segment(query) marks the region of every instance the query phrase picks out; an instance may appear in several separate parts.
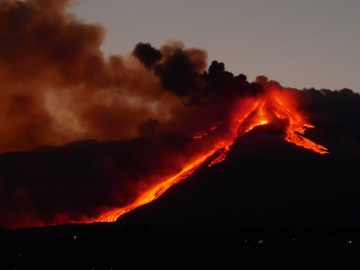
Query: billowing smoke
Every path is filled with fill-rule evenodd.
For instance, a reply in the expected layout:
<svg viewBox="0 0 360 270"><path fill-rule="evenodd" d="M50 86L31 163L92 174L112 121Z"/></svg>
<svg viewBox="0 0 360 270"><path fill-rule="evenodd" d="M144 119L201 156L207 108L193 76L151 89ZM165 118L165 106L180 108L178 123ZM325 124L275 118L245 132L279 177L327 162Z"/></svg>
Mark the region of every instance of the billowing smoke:
<svg viewBox="0 0 360 270"><path fill-rule="evenodd" d="M138 137L141 128L148 119L156 119L163 126L175 119L176 115L188 110L185 100L178 98L174 92L164 90L160 80L154 73L149 71L132 56L125 57L115 56L105 57L100 48L104 37L104 29L99 25L83 23L65 10L68 1L29 0L27 1L4 1L0 3L0 79L1 83L0 100L0 120L2 124L0 131L0 151L28 150L40 145L58 145L81 139L116 140ZM191 61L201 61L203 65L192 72L200 72L205 68L206 54L202 51L194 49L185 52L178 43L176 50L172 45L163 46L164 56L157 50L152 62L164 59L164 65L172 65L174 50L191 66ZM148 52L135 49L134 54L144 61L140 56L147 57ZM164 66L159 72L171 82L171 76ZM148 63L144 66L150 67Z"/></svg>
<svg viewBox="0 0 360 270"><path fill-rule="evenodd" d="M302 91L282 87L279 83L262 76L251 84L243 74L235 75L226 70L223 63L214 60L208 67L206 51L195 48L186 48L181 42L169 42L158 49L147 43L139 43L128 56L113 55L108 57L100 49L105 32L101 26L82 22L67 11L68 1L33 0L0 2L0 122L0 152L15 151L29 151L0 154L0 227L19 227L65 223L91 220L108 208L126 206L160 177L177 172L187 159L206 147L206 139L199 144L191 137L195 132L207 130L219 123L226 123L238 99L260 96L266 88L275 87L292 93L299 100L300 110L305 111L312 123L318 127L311 135L333 148L359 149L360 128L359 121L354 120L360 113L360 96L349 90L334 91L309 89ZM43 145L57 146L83 140L95 140L104 142L87 141L75 143L56 148Z"/></svg>
<svg viewBox="0 0 360 270"><path fill-rule="evenodd" d="M5 1L0 4L0 61L1 99L0 119L2 126L0 133L0 152L20 150L28 150L40 145L61 145L72 141L85 139L114 140L134 138L141 135L149 119L154 119L158 124L152 127L152 131L163 132L187 132L193 129L188 120L189 116L201 119L204 110L196 108L201 105L211 107L211 102L217 102L219 96L223 99L235 94L239 87L250 88L244 76L233 77L231 73L225 72L223 64L214 62L206 74L207 56L205 51L193 48L186 49L180 42L174 42L164 45L159 51L148 44L141 43L137 45L131 55L124 57L116 55L106 57L100 49L105 32L101 26L82 22L66 11L68 1L29 0L27 1ZM220 109L211 108L214 114L221 113ZM208 125L208 120L202 124Z"/></svg>

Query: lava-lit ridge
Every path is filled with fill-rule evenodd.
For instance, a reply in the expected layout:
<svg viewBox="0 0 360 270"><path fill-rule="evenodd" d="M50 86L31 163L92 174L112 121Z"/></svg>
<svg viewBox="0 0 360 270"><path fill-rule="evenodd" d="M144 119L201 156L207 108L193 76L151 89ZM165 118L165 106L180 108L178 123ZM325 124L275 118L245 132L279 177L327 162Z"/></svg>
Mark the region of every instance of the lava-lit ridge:
<svg viewBox="0 0 360 270"><path fill-rule="evenodd" d="M151 202L159 197L172 186L188 177L202 165L208 161L208 166L212 166L225 160L228 153L238 137L243 135L249 132L258 126L269 124L280 120L284 122L284 129L285 135L284 139L288 142L304 148L319 154L327 154L329 149L310 140L304 136L306 129L314 127L301 112L297 110L295 100L288 92L275 89L271 89L262 94L255 97L244 99L238 103L230 117L229 123L221 123L227 126L226 130L221 136L217 135L213 143L208 146L207 150L189 159L188 163L183 165L181 170L173 175L166 176L158 180L156 185L155 185L143 193L132 203L124 207L112 209L108 210L99 217L90 221L95 222L112 222L124 214L140 206ZM204 131L199 131L194 136L194 140L199 140L199 144L206 137L211 136L216 133L221 124L217 124Z"/></svg>

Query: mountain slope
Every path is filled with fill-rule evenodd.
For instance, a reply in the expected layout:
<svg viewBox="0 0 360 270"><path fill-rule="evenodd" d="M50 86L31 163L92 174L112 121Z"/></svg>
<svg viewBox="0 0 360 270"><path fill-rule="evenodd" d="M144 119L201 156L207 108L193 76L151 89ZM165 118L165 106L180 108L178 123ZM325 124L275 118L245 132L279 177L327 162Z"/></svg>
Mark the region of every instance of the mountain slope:
<svg viewBox="0 0 360 270"><path fill-rule="evenodd" d="M273 127L257 127L253 132L239 139L225 162L209 168L204 166L187 179L173 187L157 200L151 203L130 212L118 220L119 224L125 227L139 227L145 229L167 231L197 230L206 231L236 231L250 229L273 230L289 230L296 231L310 229L328 230L360 228L360 215L357 208L360 203L360 183L358 179L357 165L360 155L356 153L348 153L334 152L328 155L320 155L289 144L283 140L281 131Z"/></svg>

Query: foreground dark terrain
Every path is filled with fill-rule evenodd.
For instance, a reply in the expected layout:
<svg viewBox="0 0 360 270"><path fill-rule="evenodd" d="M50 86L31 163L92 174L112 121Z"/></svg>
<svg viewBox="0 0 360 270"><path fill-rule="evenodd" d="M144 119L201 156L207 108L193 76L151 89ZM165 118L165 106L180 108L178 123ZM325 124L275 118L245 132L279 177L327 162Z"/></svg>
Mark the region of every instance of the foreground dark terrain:
<svg viewBox="0 0 360 270"><path fill-rule="evenodd" d="M110 269L128 262L135 266L142 264L144 260L181 260L180 264L192 258L201 263L219 262L224 263L240 263L254 257L258 258L279 259L283 256L297 256L301 254L317 258L323 253L340 258L356 257L360 249L360 219L358 210L360 185L357 168L359 156L353 149L338 151L330 143L329 150L335 149L328 155L319 155L286 143L282 138L282 131L270 126L260 127L237 141L225 162L211 167L204 166L187 179L173 187L161 197L152 203L141 207L123 216L115 223L67 225L31 229L1 230L0 235L4 269L26 269L30 263L42 267L70 269L91 268ZM101 150L101 143L85 143L85 147L90 151L85 155L81 155L82 162L92 160L95 155L89 153ZM71 151L75 149L83 150L84 144L70 147ZM81 176L81 165L78 170L73 175ZM47 156L51 156L53 150L46 150ZM49 263L43 258L50 259Z"/></svg>
<svg viewBox="0 0 360 270"><path fill-rule="evenodd" d="M334 260L355 261L359 253L360 234L356 232L284 232L245 231L234 233L187 232L169 233L156 233L134 228L130 229L124 229L113 224L94 224L92 225L70 225L41 229L34 229L6 232L1 232L2 259L1 263L2 269L27 269L31 266L43 269L123 269L126 264L134 267L141 266L145 263L158 264L163 266L175 264L181 267L213 265L218 265L223 267L252 265L253 267L273 262L288 265L287 260L293 260L297 265L314 260L319 260L326 264Z"/></svg>

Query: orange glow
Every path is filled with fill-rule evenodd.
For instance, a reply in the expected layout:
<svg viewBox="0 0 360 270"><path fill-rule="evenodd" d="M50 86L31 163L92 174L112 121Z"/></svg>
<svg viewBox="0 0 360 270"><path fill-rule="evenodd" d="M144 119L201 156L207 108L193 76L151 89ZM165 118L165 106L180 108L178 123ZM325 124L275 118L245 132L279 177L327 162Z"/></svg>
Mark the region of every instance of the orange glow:
<svg viewBox="0 0 360 270"><path fill-rule="evenodd" d="M116 220L120 216L142 205L149 203L158 198L166 191L172 186L183 180L193 173L196 169L200 167L206 160L216 153L218 149L214 148L208 152L203 154L187 165L178 173L172 176L165 178L153 187L136 199L136 201L129 205L121 208L111 210L102 215L95 221L100 222L112 222Z"/></svg>
<svg viewBox="0 0 360 270"><path fill-rule="evenodd" d="M311 150L320 154L327 154L328 152L327 148L312 141L308 139L303 136L307 128L314 128L314 126L310 124L302 114L296 111L296 109L285 105L286 103L281 98L281 96L275 96L273 99L273 111L277 118L282 119L288 121L286 129L286 135L285 140L290 143L292 143L303 148Z"/></svg>
<svg viewBox="0 0 360 270"><path fill-rule="evenodd" d="M208 130L204 131L195 132L194 136L193 134L193 139L200 139L208 135L209 135L209 133L215 130L219 127L219 123L216 124L211 126Z"/></svg>
<svg viewBox="0 0 360 270"><path fill-rule="evenodd" d="M216 135L208 150L200 154L191 160L188 164L184 164L178 173L159 179L158 183L142 194L132 203L124 207L109 210L93 221L98 222L112 222L124 214L138 207L151 202L159 197L172 186L187 178L202 165L208 162L208 166L212 166L225 160L228 153L238 137L243 135L249 132L258 126L270 124L279 120L284 121L285 125L284 131L285 135L284 139L288 142L320 154L325 154L329 152L325 147L314 142L304 137L305 132L307 128L315 128L309 123L304 115L296 109L296 103L289 93L280 91L276 89L272 89L259 96L241 101L236 107L227 124L227 132L222 133L221 136ZM219 126L220 125L216 124L206 131L197 132L193 137L199 141L216 133Z"/></svg>

